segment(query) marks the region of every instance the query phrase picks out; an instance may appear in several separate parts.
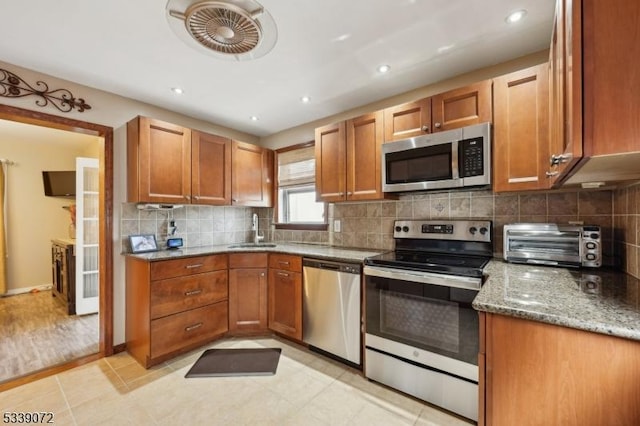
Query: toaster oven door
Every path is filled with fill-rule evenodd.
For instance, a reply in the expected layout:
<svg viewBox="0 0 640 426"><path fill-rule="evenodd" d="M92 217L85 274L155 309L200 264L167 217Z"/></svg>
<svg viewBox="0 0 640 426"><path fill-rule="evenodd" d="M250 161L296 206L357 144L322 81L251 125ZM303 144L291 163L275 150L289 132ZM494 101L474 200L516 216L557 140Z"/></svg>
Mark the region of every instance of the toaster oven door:
<svg viewBox="0 0 640 426"><path fill-rule="evenodd" d="M504 244L504 259L508 261L535 264L549 265L580 266L582 257L581 231L577 230L547 231L510 230L506 232Z"/></svg>

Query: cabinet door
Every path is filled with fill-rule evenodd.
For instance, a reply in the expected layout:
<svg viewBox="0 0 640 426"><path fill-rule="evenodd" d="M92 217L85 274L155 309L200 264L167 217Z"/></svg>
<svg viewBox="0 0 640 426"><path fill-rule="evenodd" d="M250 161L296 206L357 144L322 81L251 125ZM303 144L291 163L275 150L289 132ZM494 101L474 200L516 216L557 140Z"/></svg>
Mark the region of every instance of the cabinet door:
<svg viewBox="0 0 640 426"><path fill-rule="evenodd" d="M190 203L191 189L191 130L186 128L146 117L138 117L128 123L127 129L128 195L128 202Z"/></svg>
<svg viewBox="0 0 640 426"><path fill-rule="evenodd" d="M558 0L556 7L556 15L554 23L550 51L550 166L549 171L551 184L556 186L562 183L583 156L582 127L582 85L581 0Z"/></svg>
<svg viewBox="0 0 640 426"><path fill-rule="evenodd" d="M317 201L332 202L345 200L346 186L345 174L346 168L346 153L345 122L340 122L315 129L316 184L316 191Z"/></svg>
<svg viewBox="0 0 640 426"><path fill-rule="evenodd" d="M193 347L211 340L226 333L228 329L227 324L228 307L226 301L216 303L154 320L150 324L150 358L156 358ZM146 366L157 363L147 358Z"/></svg>
<svg viewBox="0 0 640 426"><path fill-rule="evenodd" d="M427 98L415 102L411 102L384 109L384 141L387 142L400 140L430 133L431 129L431 98Z"/></svg>
<svg viewBox="0 0 640 426"><path fill-rule="evenodd" d="M234 140L232 143L232 204L235 205L259 207L272 207L273 178L273 153L271 150L258 146Z"/></svg>
<svg viewBox="0 0 640 426"><path fill-rule="evenodd" d="M640 151L640 75L638 71L638 59L640 55L640 2L619 0L603 2L593 1L582 1L584 22L582 29L583 38L584 80L584 157L606 155ZM575 35L579 35L580 28L574 22L573 31ZM574 80L579 77L574 70ZM579 6L574 4L573 11ZM581 3L576 0L573 3Z"/></svg>
<svg viewBox="0 0 640 426"><path fill-rule="evenodd" d="M219 205L231 205L231 139L196 131L192 131L192 151L191 166L192 192L193 202L198 204Z"/></svg>
<svg viewBox="0 0 640 426"><path fill-rule="evenodd" d="M640 375L640 342L632 340L495 314L487 314L485 367L486 407L484 424L497 426L506 425L636 425L640 416L640 391L637 380Z"/></svg>
<svg viewBox="0 0 640 426"><path fill-rule="evenodd" d="M346 124L347 157L346 178L346 199L350 201L355 200L369 200L382 198L383 194L381 188L381 146L383 142L383 115L382 110L374 113L364 115L354 119L348 120Z"/></svg>
<svg viewBox="0 0 640 426"><path fill-rule="evenodd" d="M283 270L273 269L269 269L268 294L269 307L268 305L269 320L268 325L270 329L283 334L300 341L302 340L302 278L300 273Z"/></svg>
<svg viewBox="0 0 640 426"><path fill-rule="evenodd" d="M491 81L489 80L467 86L436 95L432 97L432 132L440 131L458 128L469 125L492 121L491 86Z"/></svg>
<svg viewBox="0 0 640 426"><path fill-rule="evenodd" d="M232 334L247 334L263 332L267 330L267 268L242 268L242 269L229 269L229 332Z"/></svg>
<svg viewBox="0 0 640 426"><path fill-rule="evenodd" d="M499 77L493 80L494 106L494 165L493 188L495 192L546 189L551 184L545 174L549 170L548 95L548 65L547 63Z"/></svg>

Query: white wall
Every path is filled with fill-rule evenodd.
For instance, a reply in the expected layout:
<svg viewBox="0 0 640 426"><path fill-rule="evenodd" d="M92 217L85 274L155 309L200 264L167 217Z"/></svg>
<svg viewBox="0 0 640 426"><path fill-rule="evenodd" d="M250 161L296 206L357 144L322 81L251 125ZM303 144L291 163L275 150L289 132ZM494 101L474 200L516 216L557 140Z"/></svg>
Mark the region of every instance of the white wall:
<svg viewBox="0 0 640 426"><path fill-rule="evenodd" d="M14 163L7 168L7 248L8 252L7 265L8 290L10 294L25 292L31 288L52 284L51 261L51 240L55 238L69 238L70 213L62 208L76 202L72 199L45 196L42 177L42 170L75 170L75 157L85 156L92 151L96 153L98 142L97 137L0 120L0 157L10 160Z"/></svg>

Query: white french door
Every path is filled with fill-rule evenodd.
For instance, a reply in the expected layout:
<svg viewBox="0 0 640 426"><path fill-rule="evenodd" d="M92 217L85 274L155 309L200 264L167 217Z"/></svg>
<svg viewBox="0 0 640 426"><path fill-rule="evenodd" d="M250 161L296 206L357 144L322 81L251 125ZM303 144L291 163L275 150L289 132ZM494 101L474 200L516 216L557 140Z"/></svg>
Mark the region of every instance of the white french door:
<svg viewBox="0 0 640 426"><path fill-rule="evenodd" d="M76 162L76 311L78 315L97 313L99 309L99 163L98 159L77 157Z"/></svg>

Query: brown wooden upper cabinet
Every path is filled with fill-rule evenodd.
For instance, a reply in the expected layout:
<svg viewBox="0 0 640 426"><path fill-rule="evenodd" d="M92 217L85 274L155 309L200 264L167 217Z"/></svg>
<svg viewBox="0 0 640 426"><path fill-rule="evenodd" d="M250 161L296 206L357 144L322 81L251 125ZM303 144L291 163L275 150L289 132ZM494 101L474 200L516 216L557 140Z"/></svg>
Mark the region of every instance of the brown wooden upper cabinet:
<svg viewBox="0 0 640 426"><path fill-rule="evenodd" d="M640 34L637 30L640 19L640 3L623 0L601 2L594 0L558 0L550 52L550 97L551 155L549 159L551 178L555 185L561 184L591 158L601 157L608 170L619 168L615 161L635 161L631 168L635 167L640 151L640 127L637 120L640 115L640 104L637 92L633 88L640 87L640 73L629 61L640 54ZM634 152L634 157L625 155Z"/></svg>
<svg viewBox="0 0 640 426"><path fill-rule="evenodd" d="M242 206L265 207L272 207L273 177L274 172L273 159L273 151L265 148L247 143L234 140L232 144L232 204Z"/></svg>
<svg viewBox="0 0 640 426"><path fill-rule="evenodd" d="M316 192L318 201L331 202L380 199L384 197L381 187L381 146L383 142L383 115L382 110L342 122L316 128L315 133L316 181Z"/></svg>
<svg viewBox="0 0 640 426"><path fill-rule="evenodd" d="M205 133L193 130L192 135L192 149L191 170L193 203L213 205L229 205L231 201L231 139Z"/></svg>
<svg viewBox="0 0 640 426"><path fill-rule="evenodd" d="M208 134L151 118L138 116L127 123L127 172L128 202L148 202L178 204L196 204L229 205L231 197L231 143L230 139Z"/></svg>
<svg viewBox="0 0 640 426"><path fill-rule="evenodd" d="M149 118L139 116L128 122L127 127L127 170L128 202L190 203L191 194L191 130L180 126Z"/></svg>
<svg viewBox="0 0 640 426"><path fill-rule="evenodd" d="M384 138L385 142L395 141L434 132L463 127L469 125L492 121L492 104L491 81L487 80L432 96L432 97L391 107L384 110Z"/></svg>
<svg viewBox="0 0 640 426"><path fill-rule="evenodd" d="M384 142L400 140L413 137L432 132L431 119L431 98L424 99L395 106L384 109Z"/></svg>
<svg viewBox="0 0 640 426"><path fill-rule="evenodd" d="M494 131L493 148L494 165L493 188L495 192L548 189L551 183L546 175L548 171L549 145L549 130L548 126L549 112L549 80L548 63L539 65L498 77L493 80Z"/></svg>

